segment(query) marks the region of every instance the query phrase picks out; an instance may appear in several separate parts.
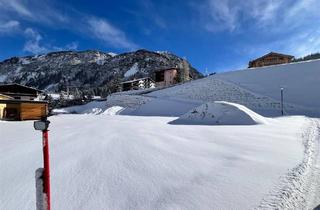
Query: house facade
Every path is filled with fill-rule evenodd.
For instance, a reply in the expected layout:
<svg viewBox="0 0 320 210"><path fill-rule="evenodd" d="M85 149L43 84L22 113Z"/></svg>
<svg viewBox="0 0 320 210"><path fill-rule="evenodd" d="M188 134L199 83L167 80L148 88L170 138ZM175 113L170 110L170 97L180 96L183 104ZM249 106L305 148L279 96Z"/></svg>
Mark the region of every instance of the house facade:
<svg viewBox="0 0 320 210"><path fill-rule="evenodd" d="M178 69L176 68L168 68L170 69L165 69L159 70L155 72L155 78L156 86L159 87L164 87L172 85L178 83Z"/></svg>
<svg viewBox="0 0 320 210"><path fill-rule="evenodd" d="M0 120L37 120L48 115L48 103L45 101L36 100L42 91L29 87L17 84L10 84L8 85L0 85Z"/></svg>
<svg viewBox="0 0 320 210"><path fill-rule="evenodd" d="M155 72L155 77L156 87L165 87L173 85L181 82L185 82L191 80L192 78L190 71L189 66L185 61L182 66L179 68L175 67L157 70Z"/></svg>
<svg viewBox="0 0 320 210"><path fill-rule="evenodd" d="M261 57L256 59L249 62L248 68L253 68L266 66L283 64L288 63L290 63L294 57L295 56L288 55L272 52L269 53Z"/></svg>

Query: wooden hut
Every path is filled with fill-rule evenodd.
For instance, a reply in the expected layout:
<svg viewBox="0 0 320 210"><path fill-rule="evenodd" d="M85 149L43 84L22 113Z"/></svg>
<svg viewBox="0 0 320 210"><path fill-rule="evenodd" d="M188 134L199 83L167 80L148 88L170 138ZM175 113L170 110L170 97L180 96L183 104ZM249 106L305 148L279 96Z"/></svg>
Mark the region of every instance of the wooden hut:
<svg viewBox="0 0 320 210"><path fill-rule="evenodd" d="M35 101L27 100L7 99L0 99L0 119L5 120L37 120L42 118L48 115L48 103L45 101Z"/></svg>
<svg viewBox="0 0 320 210"><path fill-rule="evenodd" d="M29 87L17 84L10 84L6 85L0 85L0 120L37 120L42 118L48 115L48 102L44 101L38 101L34 100L42 93L42 91Z"/></svg>
<svg viewBox="0 0 320 210"><path fill-rule="evenodd" d="M294 57L295 56L288 55L272 52L269 53L261 57L256 59L249 62L249 68L261 67L266 66L283 64L288 63L290 63Z"/></svg>

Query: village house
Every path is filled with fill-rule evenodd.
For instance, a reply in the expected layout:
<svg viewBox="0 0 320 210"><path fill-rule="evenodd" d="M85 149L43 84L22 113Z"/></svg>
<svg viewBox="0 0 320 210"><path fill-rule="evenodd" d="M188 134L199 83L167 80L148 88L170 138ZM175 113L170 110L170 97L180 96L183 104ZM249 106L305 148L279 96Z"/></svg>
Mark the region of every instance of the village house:
<svg viewBox="0 0 320 210"><path fill-rule="evenodd" d="M6 85L0 85L0 120L36 120L41 118L47 116L48 112L48 102L39 100L39 96L43 93L40 90L22 85L18 84L8 84Z"/></svg>
<svg viewBox="0 0 320 210"><path fill-rule="evenodd" d="M179 68L177 67L168 68L156 70L155 73L155 77L156 87L165 87L173 85L181 82L185 82L191 80L192 78L191 74L190 73L190 69L189 65L186 60L183 60L183 61Z"/></svg>
<svg viewBox="0 0 320 210"><path fill-rule="evenodd" d="M178 68L178 66L166 68L158 69L154 71L154 75L151 77L155 79L154 80L149 77L134 79L129 81L125 81L121 83L120 84L120 91L136 90L149 88L160 87L167 87L181 82L185 82L192 79L192 77L190 73L190 67L186 60L183 60L183 61Z"/></svg>
<svg viewBox="0 0 320 210"><path fill-rule="evenodd" d="M121 91L137 90L142 89L153 88L155 87L155 83L150 77L146 77L144 78L135 79L128 81L127 81L120 83L120 87Z"/></svg>
<svg viewBox="0 0 320 210"><path fill-rule="evenodd" d="M290 63L294 57L295 56L288 55L272 52L269 53L261 57L256 59L249 62L248 68L253 68L266 66L283 64L288 63Z"/></svg>
<svg viewBox="0 0 320 210"><path fill-rule="evenodd" d="M155 78L156 86L159 87L164 87L169 86L175 84L179 82L178 79L178 68L167 68L169 69L165 69L157 70L155 73Z"/></svg>

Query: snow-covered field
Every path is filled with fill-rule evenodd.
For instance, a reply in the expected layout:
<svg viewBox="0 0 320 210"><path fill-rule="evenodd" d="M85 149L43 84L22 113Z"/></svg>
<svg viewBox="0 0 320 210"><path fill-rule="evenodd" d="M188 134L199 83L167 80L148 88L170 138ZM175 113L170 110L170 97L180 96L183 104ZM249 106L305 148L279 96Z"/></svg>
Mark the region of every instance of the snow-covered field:
<svg viewBox="0 0 320 210"><path fill-rule="evenodd" d="M298 194L288 194L288 198L281 197L287 188L301 184L304 189L309 189L311 184L301 179L300 174L308 175L312 173L314 150L316 142L316 121L303 117L289 117L270 119L266 124L235 126L207 126L173 125L168 123L177 118L171 117L115 116L97 115L61 115L50 118L52 124L50 128L52 200L53 209L250 209L263 205L271 205L276 200L278 205L286 204L295 205L291 200L296 199L304 205L304 191ZM32 129L32 122L0 122L1 143L0 152L0 201L0 209L35 209L35 193L34 172L41 164L41 134Z"/></svg>
<svg viewBox="0 0 320 210"><path fill-rule="evenodd" d="M53 111L64 114L51 117L50 137L52 200L52 209L96 209L275 209L313 209L320 204L320 160L319 151L320 119L294 115L320 116L318 82L320 61L309 62L220 74L165 89L134 91L109 96L106 101L95 101L82 106L70 107ZM33 130L32 122L0 122L0 210L35 209L35 170L42 166L42 161L40 133ZM285 117L279 117L281 113L278 92L281 86L285 87Z"/></svg>

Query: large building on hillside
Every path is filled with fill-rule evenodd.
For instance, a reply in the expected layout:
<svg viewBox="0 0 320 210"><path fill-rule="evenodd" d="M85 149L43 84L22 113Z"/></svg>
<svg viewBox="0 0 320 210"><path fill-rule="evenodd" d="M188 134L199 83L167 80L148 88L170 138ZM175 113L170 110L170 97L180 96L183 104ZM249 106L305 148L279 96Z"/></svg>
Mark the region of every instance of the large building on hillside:
<svg viewBox="0 0 320 210"><path fill-rule="evenodd" d="M249 62L249 64L248 68L253 68L266 66L275 65L281 64L290 63L294 57L295 56L288 55L272 52L269 53L263 56Z"/></svg>
<svg viewBox="0 0 320 210"><path fill-rule="evenodd" d="M4 85L0 85L0 120L35 120L40 119L48 115L48 103L45 101L41 101L39 97L42 93L40 90L22 85L18 84L8 84Z"/></svg>
<svg viewBox="0 0 320 210"><path fill-rule="evenodd" d="M119 91L137 90L141 89L156 88L154 87L161 88L166 87L174 85L178 83L182 83L193 79L192 75L190 72L190 66L186 60L183 60L180 65L178 65L174 67L168 67L157 69L155 69L154 73L151 77L139 78L135 78L132 80L122 82L120 85Z"/></svg>
<svg viewBox="0 0 320 210"><path fill-rule="evenodd" d="M155 71L155 77L156 87L165 87L170 86L175 84L192 80L192 76L190 72L190 67L186 60L183 60L182 64L178 67L167 68L163 69L159 69Z"/></svg>

